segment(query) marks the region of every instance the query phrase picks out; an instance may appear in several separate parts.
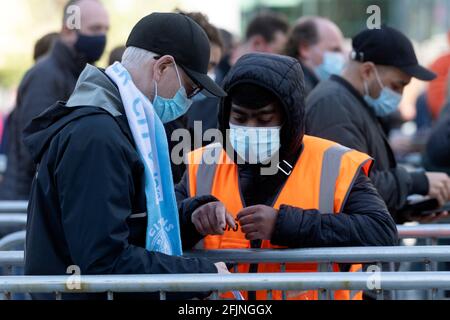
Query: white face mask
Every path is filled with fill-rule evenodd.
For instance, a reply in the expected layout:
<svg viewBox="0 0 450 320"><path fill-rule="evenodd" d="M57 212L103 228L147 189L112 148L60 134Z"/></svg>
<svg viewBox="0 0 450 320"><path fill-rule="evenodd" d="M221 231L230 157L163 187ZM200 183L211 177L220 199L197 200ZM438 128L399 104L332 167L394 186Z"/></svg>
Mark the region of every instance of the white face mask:
<svg viewBox="0 0 450 320"><path fill-rule="evenodd" d="M251 164L266 163L280 150L280 135L281 127L251 127L235 125L230 122L230 144L239 156L248 163Z"/></svg>

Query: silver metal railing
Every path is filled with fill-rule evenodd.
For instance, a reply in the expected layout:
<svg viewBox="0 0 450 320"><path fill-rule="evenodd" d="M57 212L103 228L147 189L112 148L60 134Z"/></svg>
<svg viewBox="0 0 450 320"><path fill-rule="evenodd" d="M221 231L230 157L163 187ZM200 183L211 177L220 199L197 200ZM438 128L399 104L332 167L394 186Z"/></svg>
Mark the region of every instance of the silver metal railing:
<svg viewBox="0 0 450 320"><path fill-rule="evenodd" d="M373 263L400 262L421 262L427 264L434 262L450 262L450 246L420 246L408 247L405 246L401 247L353 247L305 249L280 249L276 250L256 249L232 250L201 250L184 253L186 257L205 257L215 262L238 263L304 263L311 262L327 264L328 263L362 263L366 264ZM24 257L23 251L0 251L0 266L22 266Z"/></svg>
<svg viewBox="0 0 450 320"><path fill-rule="evenodd" d="M27 211L28 202L26 201L0 201L0 214L9 213L26 213Z"/></svg>
<svg viewBox="0 0 450 320"><path fill-rule="evenodd" d="M17 213L1 214L0 212L0 228L4 229L5 228L13 228L11 227L18 228L25 228L27 220L27 215L24 213Z"/></svg>
<svg viewBox="0 0 450 320"><path fill-rule="evenodd" d="M222 261L233 264L242 263L279 263L281 267L281 275L286 270L286 263L319 262L319 276L331 270L333 263L357 263L372 264L378 267L377 272L381 271L381 263L389 263L390 271L395 271L394 262L421 262L425 264L427 272L421 272L420 274L427 277L434 272L433 263L450 261L450 246L425 246L421 247L377 247L343 248L294 249L280 250L266 250L262 249L240 250L197 251L186 253L187 257L206 257L213 261ZM23 266L24 253L20 251L2 251L0 255L0 266L11 273L12 267ZM411 283L409 288L419 290L428 289L428 299L436 298L439 289L447 289L445 284L433 285L426 288L420 284ZM379 300L385 296L383 290L399 289L405 291L406 287L395 288L387 286L377 291ZM328 288L321 291L321 298L329 296ZM401 274L406 275L415 273L407 272L398 273L391 272L387 274ZM391 291L391 298L395 300L395 292ZM179 275L180 280L184 277ZM246 290L254 290L250 288Z"/></svg>
<svg viewBox="0 0 450 320"><path fill-rule="evenodd" d="M0 239L0 252L2 251L15 250L19 249L21 246L23 250L23 248L25 243L26 232L24 231L19 231L14 233L6 235L6 236Z"/></svg>
<svg viewBox="0 0 450 320"><path fill-rule="evenodd" d="M380 273L376 275L376 284L374 285L374 274L370 273L283 273L261 274L235 274L218 276L213 274L157 275L140 275L80 276L79 281L79 290L73 288L67 284L74 284L65 276L8 276L0 277L0 292L5 292L5 298L9 299L13 293L55 293L55 299L61 299L63 293L107 293L108 299L113 299L116 292L124 293L129 292L160 292L160 299L165 299L167 292L213 292L212 298L218 298L220 292L239 290L248 291L267 291L270 300L272 290L293 290L297 291L310 290L318 290L324 293L336 290L403 290L418 289L427 290L450 289L450 272L408 272L404 273Z"/></svg>
<svg viewBox="0 0 450 320"><path fill-rule="evenodd" d="M423 239L427 239L427 245L436 245L438 239L443 239L450 238L450 224L440 225L441 224L431 225L403 226L397 226L399 233L399 238L404 239L410 238ZM25 214L0 214L0 228L5 227L14 227L25 228L27 219ZM25 233L23 233L22 241L25 242ZM19 239L14 237L14 241L17 243ZM1 247L0 245L0 250L6 250Z"/></svg>

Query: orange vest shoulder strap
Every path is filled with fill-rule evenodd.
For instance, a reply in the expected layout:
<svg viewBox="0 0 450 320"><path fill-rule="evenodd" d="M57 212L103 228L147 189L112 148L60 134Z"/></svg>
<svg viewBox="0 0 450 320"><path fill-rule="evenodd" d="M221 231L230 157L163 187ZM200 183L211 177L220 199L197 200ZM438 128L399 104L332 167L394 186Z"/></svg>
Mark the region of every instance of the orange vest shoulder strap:
<svg viewBox="0 0 450 320"><path fill-rule="evenodd" d="M229 164L232 163L220 143L215 143L193 151L188 154L188 165L187 172L189 188L189 196L199 196L211 194L215 175L218 165L225 163Z"/></svg>
<svg viewBox="0 0 450 320"><path fill-rule="evenodd" d="M316 208L320 211L329 213L333 212L337 213L340 212L351 189L353 183L361 168L365 174L368 175L372 164L372 159L367 155L343 146L331 141L311 136L305 135L303 140L304 148L301 156L306 162L302 161L302 165L294 170L293 173L311 182L317 180L318 189L316 204L310 203L308 205ZM298 187L290 189L298 191ZM292 181L298 181L295 177ZM312 177L308 173L313 175Z"/></svg>

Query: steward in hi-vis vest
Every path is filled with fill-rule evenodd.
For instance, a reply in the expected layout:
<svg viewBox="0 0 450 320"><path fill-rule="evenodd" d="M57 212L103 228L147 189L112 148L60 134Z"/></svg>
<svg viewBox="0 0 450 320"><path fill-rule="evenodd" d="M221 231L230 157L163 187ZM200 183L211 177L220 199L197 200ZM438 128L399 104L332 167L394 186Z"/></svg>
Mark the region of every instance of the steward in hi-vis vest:
<svg viewBox="0 0 450 320"><path fill-rule="evenodd" d="M368 178L373 161L369 156L330 141L304 135L304 92L303 75L300 64L294 59L282 56L266 54L250 54L241 58L231 70L224 82L224 89L229 96L222 99L219 120L220 131L225 138L225 143L216 142L188 154L187 172L176 190L177 200L181 205L186 198L196 197L205 202L191 214L192 232L197 233L199 249L216 249L335 247L350 246L388 246L397 244L397 232L395 224L381 199ZM279 264L238 265L238 272L254 272L269 273L282 271ZM286 263L285 272L318 272L318 264L312 263ZM284 297L290 299L316 300L318 296L316 291L286 291ZM362 299L362 292L334 291L334 299ZM332 265L332 271L360 271L361 265ZM248 299L267 299L266 292L250 292L245 294ZM276 290L273 294L273 299L281 299L284 295Z"/></svg>

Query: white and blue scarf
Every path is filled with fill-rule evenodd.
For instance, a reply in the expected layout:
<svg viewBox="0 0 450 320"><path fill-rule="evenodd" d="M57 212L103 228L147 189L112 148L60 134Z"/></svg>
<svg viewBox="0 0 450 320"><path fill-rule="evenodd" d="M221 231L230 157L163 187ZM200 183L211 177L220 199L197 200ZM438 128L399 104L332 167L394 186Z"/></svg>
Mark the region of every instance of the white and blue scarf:
<svg viewBox="0 0 450 320"><path fill-rule="evenodd" d="M145 166L145 189L148 221L146 239L146 250L155 251L170 255L182 256L182 251L178 211L175 196L169 155L168 144L164 127L161 121L154 111L152 103L140 91L134 84L130 75L123 65L117 62L106 70L106 74L115 82L119 89L127 118L137 149Z"/></svg>

